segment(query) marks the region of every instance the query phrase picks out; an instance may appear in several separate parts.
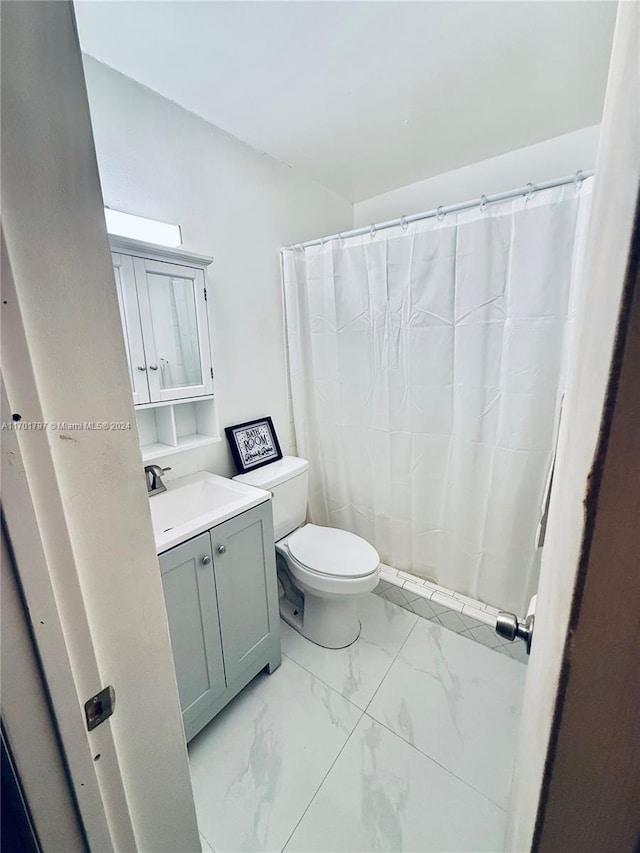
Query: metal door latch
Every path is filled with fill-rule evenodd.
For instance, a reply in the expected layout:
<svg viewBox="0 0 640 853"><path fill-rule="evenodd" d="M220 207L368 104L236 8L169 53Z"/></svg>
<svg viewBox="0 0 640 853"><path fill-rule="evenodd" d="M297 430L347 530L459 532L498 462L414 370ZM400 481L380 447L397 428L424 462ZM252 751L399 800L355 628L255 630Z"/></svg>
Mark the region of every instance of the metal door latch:
<svg viewBox="0 0 640 853"><path fill-rule="evenodd" d="M495 630L497 634L511 641L518 639L524 640L526 647L527 654L530 654L534 625L534 614L527 616L525 620L519 620L515 614L508 612L501 611L498 613Z"/></svg>
<svg viewBox="0 0 640 853"><path fill-rule="evenodd" d="M87 725L88 730L91 731L113 714L115 703L115 691L112 686L108 686L87 701L84 706Z"/></svg>

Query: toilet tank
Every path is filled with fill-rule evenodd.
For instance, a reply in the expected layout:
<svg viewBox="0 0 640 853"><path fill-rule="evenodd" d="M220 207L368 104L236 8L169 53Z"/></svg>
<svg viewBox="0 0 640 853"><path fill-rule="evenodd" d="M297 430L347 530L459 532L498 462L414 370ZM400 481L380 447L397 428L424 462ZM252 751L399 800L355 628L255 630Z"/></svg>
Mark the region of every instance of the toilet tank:
<svg viewBox="0 0 640 853"><path fill-rule="evenodd" d="M247 473L238 475L232 479L272 492L272 505L275 541L282 539L305 522L306 517L308 490L308 475L309 463L305 460L297 457L285 456L279 460Z"/></svg>

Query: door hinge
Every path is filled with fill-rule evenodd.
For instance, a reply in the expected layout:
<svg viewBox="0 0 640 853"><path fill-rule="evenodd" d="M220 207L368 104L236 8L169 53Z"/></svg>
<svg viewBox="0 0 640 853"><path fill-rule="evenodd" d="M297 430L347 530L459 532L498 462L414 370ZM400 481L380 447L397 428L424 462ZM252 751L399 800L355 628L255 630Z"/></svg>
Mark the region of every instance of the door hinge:
<svg viewBox="0 0 640 853"><path fill-rule="evenodd" d="M214 377L213 368L210 368L210 374L212 380Z"/></svg>
<svg viewBox="0 0 640 853"><path fill-rule="evenodd" d="M86 702L84 706L87 725L88 730L91 731L103 722L113 714L115 706L115 690L110 684Z"/></svg>
<svg viewBox="0 0 640 853"><path fill-rule="evenodd" d="M204 298L206 302L207 300L207 290L205 286L204 291Z"/></svg>

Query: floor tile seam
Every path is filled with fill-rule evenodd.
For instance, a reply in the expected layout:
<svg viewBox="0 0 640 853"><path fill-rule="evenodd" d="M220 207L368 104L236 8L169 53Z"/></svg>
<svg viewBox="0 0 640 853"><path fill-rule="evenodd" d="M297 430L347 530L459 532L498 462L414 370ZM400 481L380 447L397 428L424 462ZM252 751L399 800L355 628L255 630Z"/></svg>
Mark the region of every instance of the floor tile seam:
<svg viewBox="0 0 640 853"><path fill-rule="evenodd" d="M365 711L360 709L361 713L357 721L331 764L297 822L280 851L285 851L297 829L307 813L324 784L327 778L333 769L361 721L365 715Z"/></svg>
<svg viewBox="0 0 640 853"><path fill-rule="evenodd" d="M281 850L284 850L291 839L298 825L303 818L332 768L350 739L365 713L364 709L357 705L306 667L297 661L288 654L282 651L282 656L305 671L352 707L360 714L331 765L327 771L300 818L290 834ZM198 830L207 843L215 853L215 850L198 825Z"/></svg>
<svg viewBox="0 0 640 853"><path fill-rule="evenodd" d="M386 729L387 731L401 740L417 752L442 769L454 778L462 783L471 790L479 795L506 814L508 809L499 804L485 793L455 773L449 768L442 764L433 757L412 743L403 736L375 717L366 710L364 713L369 719Z"/></svg>
<svg viewBox="0 0 640 853"><path fill-rule="evenodd" d="M402 650L418 624L420 618L417 614L413 614L415 617L415 621L404 640L398 649L398 650L378 685L371 698L364 709L365 714L378 692L384 683Z"/></svg>
<svg viewBox="0 0 640 853"><path fill-rule="evenodd" d="M283 651L282 655L312 676L318 681L359 711L363 713L366 710L352 700L346 697L345 695L323 679L306 666L302 664Z"/></svg>
<svg viewBox="0 0 640 853"><path fill-rule="evenodd" d="M211 851L215 852L213 845L209 842L207 838L202 831L198 825L198 831L200 836L204 839ZM209 851L206 852L209 853Z"/></svg>
<svg viewBox="0 0 640 853"><path fill-rule="evenodd" d="M474 645L486 649L491 652L501 653L509 659L526 666L528 662L524 662L504 652L500 652L500 647L491 647L477 640L471 636L467 636L462 632L458 632L453 629L433 620L418 616L418 619L422 619L436 625L442 630L461 637L466 640L471 641ZM372 698L364 710L368 712L369 708L375 697L378 691L382 686L391 668L396 661L402 649L402 646L396 655L393 662L385 674L383 680L378 687ZM416 622L410 633L405 640L403 646L408 640L411 633L419 623Z"/></svg>

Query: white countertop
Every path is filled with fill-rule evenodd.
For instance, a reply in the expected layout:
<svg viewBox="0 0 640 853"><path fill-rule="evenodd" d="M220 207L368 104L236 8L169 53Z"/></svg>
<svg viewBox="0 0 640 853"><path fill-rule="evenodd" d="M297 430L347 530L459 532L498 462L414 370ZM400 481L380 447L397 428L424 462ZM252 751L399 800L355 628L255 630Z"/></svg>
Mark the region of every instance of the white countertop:
<svg viewBox="0 0 640 853"><path fill-rule="evenodd" d="M167 483L167 491L149 497L157 554L161 553L237 515L271 499L271 493L203 470Z"/></svg>

